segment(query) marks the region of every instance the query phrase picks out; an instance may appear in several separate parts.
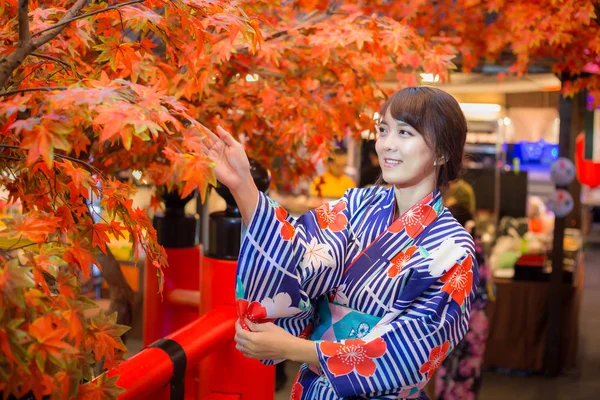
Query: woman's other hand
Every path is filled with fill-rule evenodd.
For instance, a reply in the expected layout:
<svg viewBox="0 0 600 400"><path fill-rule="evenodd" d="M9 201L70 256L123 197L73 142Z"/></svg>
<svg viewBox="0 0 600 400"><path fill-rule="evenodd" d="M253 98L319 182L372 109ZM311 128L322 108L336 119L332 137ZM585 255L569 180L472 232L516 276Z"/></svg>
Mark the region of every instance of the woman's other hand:
<svg viewBox="0 0 600 400"><path fill-rule="evenodd" d="M236 348L247 357L262 360L290 360L298 362L305 362L311 364L318 364L319 362L314 341L303 339L294 336L278 326L272 323L254 323L245 318L245 322L250 331L243 329L239 320L236 323L236 333L235 338L236 344Z"/></svg>

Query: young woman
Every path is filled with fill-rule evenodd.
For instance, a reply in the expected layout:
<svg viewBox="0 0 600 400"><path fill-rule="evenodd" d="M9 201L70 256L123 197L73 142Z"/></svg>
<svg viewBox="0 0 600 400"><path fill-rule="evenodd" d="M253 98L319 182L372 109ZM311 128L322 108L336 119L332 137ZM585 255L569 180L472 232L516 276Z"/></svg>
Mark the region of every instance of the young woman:
<svg viewBox="0 0 600 400"><path fill-rule="evenodd" d="M284 209L256 189L250 176L248 160L241 145L220 127L205 142L207 155L216 162L216 178L230 189L239 205L246 228L240 252L236 291L239 315L235 339L239 350L247 356L272 363L287 359L304 363L293 386L292 399L427 398L422 389L448 353L456 346L466 332L477 275L472 238L443 206L439 190L458 175L468 126L455 98L440 90L423 86L399 90L381 108L376 147L384 181L393 186L388 188L349 189L342 199L326 204L293 220Z"/></svg>

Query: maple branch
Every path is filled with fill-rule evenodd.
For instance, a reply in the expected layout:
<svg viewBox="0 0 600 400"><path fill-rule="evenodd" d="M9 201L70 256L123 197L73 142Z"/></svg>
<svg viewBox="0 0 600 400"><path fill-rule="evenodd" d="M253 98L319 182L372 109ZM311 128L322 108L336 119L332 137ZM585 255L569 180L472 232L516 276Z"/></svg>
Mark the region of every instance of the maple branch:
<svg viewBox="0 0 600 400"><path fill-rule="evenodd" d="M260 75L263 75L275 77L280 79L285 78L285 75L262 68L259 68L254 71ZM248 70L249 71L253 69L239 61L233 59L232 58L231 63L238 65Z"/></svg>
<svg viewBox="0 0 600 400"><path fill-rule="evenodd" d="M19 47L23 47L28 44L31 40L31 36L29 28L28 7L28 0L19 0L18 7L18 13L19 35Z"/></svg>
<svg viewBox="0 0 600 400"><path fill-rule="evenodd" d="M130 5L144 2L146 0L135 0L124 3L117 4L98 10L88 13L80 15L75 17L71 17L67 20L61 19L62 21L50 27L41 30L33 34L34 37L51 30L63 27L74 21L85 18L102 13L107 11L114 10Z"/></svg>
<svg viewBox="0 0 600 400"><path fill-rule="evenodd" d="M65 86L57 86L55 87L40 87L26 88L9 91L1 93L0 92L0 97L7 96L20 93L36 91L45 91L62 90L66 90L69 88Z"/></svg>
<svg viewBox="0 0 600 400"><path fill-rule="evenodd" d="M96 167L82 160L72 157L60 154L55 154L55 157L66 159L76 163L78 163L85 166L103 177L106 177L106 174L102 171Z"/></svg>
<svg viewBox="0 0 600 400"><path fill-rule="evenodd" d="M4 159L16 161L22 161L26 158L15 157L0 155L0 159Z"/></svg>
<svg viewBox="0 0 600 400"><path fill-rule="evenodd" d="M0 59L0 88L4 87L12 75L13 71L20 66L27 56L29 56L33 51L54 38L62 31L65 25L61 25L61 22L51 27L49 32L42 36L33 40L27 35L28 40L25 42L21 41L25 23L22 10L22 3L28 4L25 0L19 2L19 19L20 25L19 27L20 41L19 47L13 52L7 56ZM60 21L68 21L81 10L88 0L78 0L63 16ZM28 18L27 20L27 30L28 28Z"/></svg>
<svg viewBox="0 0 600 400"><path fill-rule="evenodd" d="M65 155L59 154L55 154L54 157L68 160L82 165L102 176L106 177L105 173L96 167L82 160L72 157ZM26 151L29 149L24 149L16 145L12 145L4 144L0 143L0 149L6 148L11 149ZM0 155L0 158L7 158L9 157ZM22 160L21 158L17 160Z"/></svg>
<svg viewBox="0 0 600 400"><path fill-rule="evenodd" d="M40 53L34 52L32 52L31 55L36 57L53 61L63 66L63 67L67 68L71 67L70 64L67 63L55 57L46 55Z"/></svg>

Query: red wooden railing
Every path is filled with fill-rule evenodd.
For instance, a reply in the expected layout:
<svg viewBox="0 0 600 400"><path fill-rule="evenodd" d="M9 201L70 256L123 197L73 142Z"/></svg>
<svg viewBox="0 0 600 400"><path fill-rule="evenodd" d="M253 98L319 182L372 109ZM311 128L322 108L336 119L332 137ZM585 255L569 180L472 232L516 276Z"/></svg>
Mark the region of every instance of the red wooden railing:
<svg viewBox="0 0 600 400"><path fill-rule="evenodd" d="M202 278L200 290L178 289L181 285L177 283L166 286L164 301L157 300L155 291L145 307L145 327L151 321L150 329L145 329L144 336L147 347L109 372L109 376L118 375L117 385L125 389L125 393L119 396L119 400L272 400L274 396L274 368L265 366L258 361L245 358L235 347L234 337L237 314L235 306L235 262L201 257ZM175 324L180 324L181 328L157 341L160 336L151 336L168 329ZM180 265L186 265L182 262L173 264L170 277L184 274L185 270L174 271ZM190 318L194 309L201 316L191 322L185 322L184 318ZM146 283L150 286L156 279L147 272ZM189 310L181 317L173 313L184 312L178 310ZM153 343L149 345L150 336Z"/></svg>
<svg viewBox="0 0 600 400"><path fill-rule="evenodd" d="M119 375L117 385L125 389L125 393L118 398L122 400L150 398L156 399L156 392L170 384L174 370L173 362L167 353L162 349L149 346L123 363L119 367L109 371L109 376ZM185 353L187 365L197 365L204 356L233 340L234 332L234 326L237 316L234 307L222 306L208 313L194 322L166 337L179 344Z"/></svg>

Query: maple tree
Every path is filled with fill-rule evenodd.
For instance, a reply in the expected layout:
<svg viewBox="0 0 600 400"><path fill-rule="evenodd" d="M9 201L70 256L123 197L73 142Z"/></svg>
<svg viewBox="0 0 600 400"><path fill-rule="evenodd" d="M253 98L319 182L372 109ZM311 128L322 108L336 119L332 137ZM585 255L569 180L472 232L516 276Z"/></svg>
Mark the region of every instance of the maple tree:
<svg viewBox="0 0 600 400"><path fill-rule="evenodd" d="M569 96L581 91L587 91L596 105L600 105L600 25L598 19L600 7L597 1L585 0L465 0L430 2L422 0L413 0L409 7L393 2L375 1L385 5L385 11L390 17L406 20L410 26L415 27L426 38L439 36L453 39L460 57L457 63L465 73L486 64L505 67L505 72L500 73L500 78L506 74L520 75L532 70L552 72L562 79L562 94Z"/></svg>
<svg viewBox="0 0 600 400"><path fill-rule="evenodd" d="M584 70L583 53L593 62L598 55L597 26L592 7L582 0L550 1L394 1L250 0L234 2L201 0L144 0L122 1L58 0L0 0L0 184L10 192L9 202L22 204L22 213L0 225L0 392L21 396L31 390L35 396L109 398L118 395L114 380L102 376L91 384L94 364L109 368L122 357L125 348L120 338L126 328L116 323L116 314L84 318L83 310L95 304L80 292L81 276L89 274L91 263L119 269L105 244L113 237L129 237L136 254L140 247L161 278L167 260L145 211L132 206L133 185L115 180L116 172L142 170L144 179L158 188L151 204L158 206L161 192L178 190L183 198L197 190L204 196L207 186L214 183L211 161L205 158L201 149L206 127L223 126L245 141L250 155L267 167L284 159L287 175L275 179L295 179L312 174L316 160L325 158L333 141L372 128L373 114L387 94L379 85L384 79L398 80L398 87L419 84L419 72L437 73L444 82L456 53L464 69L476 67L482 60L498 58L508 47L517 57L511 72L522 72L532 60L559 55L554 69L575 75ZM593 74L571 88L597 90ZM92 205L97 202L105 212L100 215ZM559 15L545 12L551 6Z"/></svg>

